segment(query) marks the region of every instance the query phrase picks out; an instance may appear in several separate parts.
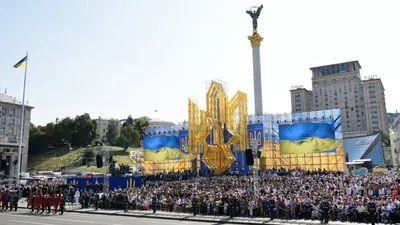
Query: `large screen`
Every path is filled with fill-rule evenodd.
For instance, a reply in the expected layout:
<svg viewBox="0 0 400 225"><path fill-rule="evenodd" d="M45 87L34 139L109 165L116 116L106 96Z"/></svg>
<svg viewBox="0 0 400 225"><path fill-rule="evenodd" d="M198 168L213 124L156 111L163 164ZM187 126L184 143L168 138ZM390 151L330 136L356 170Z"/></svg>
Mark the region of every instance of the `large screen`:
<svg viewBox="0 0 400 225"><path fill-rule="evenodd" d="M279 128L280 150L280 154L302 154L319 153L323 153L336 152L336 144L334 128L334 121L322 121L317 123L309 122L304 123L288 124L280 125Z"/></svg>
<svg viewBox="0 0 400 225"><path fill-rule="evenodd" d="M192 159L195 157L191 154L187 154L187 135L181 134L170 134L172 135L154 136L145 136L143 140L144 144L144 161L156 161L173 160L188 159Z"/></svg>

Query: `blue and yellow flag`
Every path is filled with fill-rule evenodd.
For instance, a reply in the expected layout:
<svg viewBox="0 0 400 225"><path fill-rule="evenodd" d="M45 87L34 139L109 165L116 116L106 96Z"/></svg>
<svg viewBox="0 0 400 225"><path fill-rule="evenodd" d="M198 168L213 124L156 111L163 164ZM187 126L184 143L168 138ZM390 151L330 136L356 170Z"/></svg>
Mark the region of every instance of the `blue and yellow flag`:
<svg viewBox="0 0 400 225"><path fill-rule="evenodd" d="M14 68L25 67L27 64L28 56L26 56L17 63L13 66Z"/></svg>

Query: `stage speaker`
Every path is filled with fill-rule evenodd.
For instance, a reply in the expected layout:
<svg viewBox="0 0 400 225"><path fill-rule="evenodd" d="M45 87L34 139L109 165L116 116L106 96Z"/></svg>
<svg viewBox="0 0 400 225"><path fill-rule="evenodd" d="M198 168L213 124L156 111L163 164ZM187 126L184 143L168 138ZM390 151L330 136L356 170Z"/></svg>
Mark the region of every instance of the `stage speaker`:
<svg viewBox="0 0 400 225"><path fill-rule="evenodd" d="M252 149L246 149L246 164L250 166L254 165L254 158L252 153Z"/></svg>
<svg viewBox="0 0 400 225"><path fill-rule="evenodd" d="M7 163L6 160L1 160L1 171L5 171L6 169L7 164L6 166Z"/></svg>
<svg viewBox="0 0 400 225"><path fill-rule="evenodd" d="M102 168L103 166L103 161L102 156L98 155L96 155L96 162L97 168Z"/></svg>

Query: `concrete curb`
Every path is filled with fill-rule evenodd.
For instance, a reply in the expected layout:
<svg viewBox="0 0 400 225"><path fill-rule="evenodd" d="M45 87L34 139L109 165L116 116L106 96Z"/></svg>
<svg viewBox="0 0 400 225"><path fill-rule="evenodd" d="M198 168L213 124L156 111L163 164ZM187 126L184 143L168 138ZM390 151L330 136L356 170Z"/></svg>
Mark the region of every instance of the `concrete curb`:
<svg viewBox="0 0 400 225"><path fill-rule="evenodd" d="M66 212L70 212L86 214L105 215L119 216L132 217L142 218L161 219L183 221L206 222L219 223L242 224L267 224L272 225L289 224L287 223L272 223L268 220L262 221L254 221L248 220L238 221L227 219L223 219L195 218L192 216L188 218L182 217L167 216L161 215L157 216L157 214L147 214L143 215L127 214L118 213L104 212L82 211L66 210ZM306 225L308 224L303 224Z"/></svg>
<svg viewBox="0 0 400 225"><path fill-rule="evenodd" d="M220 218L216 217L215 219L208 218L204 218L192 216L188 217L180 216L167 216L158 214L144 214L140 215L132 213L127 213L125 214L121 212L117 213L108 212L104 211L84 211L66 210L66 212L80 213L85 214L102 215L119 216L130 217L143 218L171 220L182 221L206 222L221 224L227 223L234 224L262 224L275 225L290 224L295 225L293 224L300 225L313 225L320 224L320 221L316 220L312 222L310 221L282 220L276 221L278 220L270 221L267 217L262 221L260 217L258 221L250 219L235 219L231 220L230 218ZM330 221L329 225L345 225L346 223Z"/></svg>

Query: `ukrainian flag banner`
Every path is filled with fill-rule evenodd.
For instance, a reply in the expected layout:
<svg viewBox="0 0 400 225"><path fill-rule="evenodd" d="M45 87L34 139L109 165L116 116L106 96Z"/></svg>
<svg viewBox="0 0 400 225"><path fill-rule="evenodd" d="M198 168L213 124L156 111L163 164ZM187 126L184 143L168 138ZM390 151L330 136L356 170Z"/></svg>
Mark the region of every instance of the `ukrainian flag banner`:
<svg viewBox="0 0 400 225"><path fill-rule="evenodd" d="M26 67L28 58L28 56L26 56L17 63L13 66L14 68L25 67Z"/></svg>

